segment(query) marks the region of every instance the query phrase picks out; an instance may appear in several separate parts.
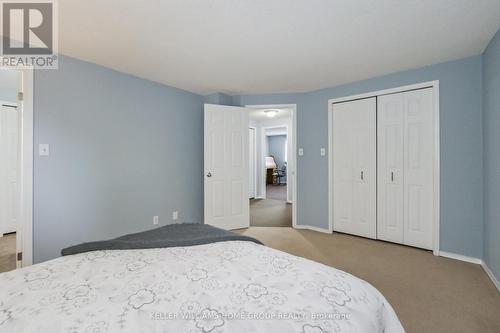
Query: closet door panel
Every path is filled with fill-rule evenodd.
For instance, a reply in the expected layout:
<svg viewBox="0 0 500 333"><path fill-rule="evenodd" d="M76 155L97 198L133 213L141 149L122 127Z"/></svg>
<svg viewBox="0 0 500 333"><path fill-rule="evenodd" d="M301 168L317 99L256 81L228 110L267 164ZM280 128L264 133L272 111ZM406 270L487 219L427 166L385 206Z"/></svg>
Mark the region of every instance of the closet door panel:
<svg viewBox="0 0 500 333"><path fill-rule="evenodd" d="M334 148L333 156L334 166L334 230L372 238L376 238L376 178L375 174L376 164L376 109L375 98L335 104L333 110L334 134L333 132Z"/></svg>
<svg viewBox="0 0 500 333"><path fill-rule="evenodd" d="M334 106L333 117L334 130L333 133L335 162L334 163L334 230L341 232L345 232L349 233L352 229L352 199L353 195L352 182L353 155L352 146L352 115L349 105L338 104Z"/></svg>
<svg viewBox="0 0 500 333"><path fill-rule="evenodd" d="M434 195L433 188L434 141L433 118L433 91L429 88L404 93L405 105L404 151L405 171L404 194L404 217L404 244L428 249L432 249Z"/></svg>
<svg viewBox="0 0 500 333"><path fill-rule="evenodd" d="M403 133L404 127L404 98L403 94L393 94L378 97L377 116L377 135L378 169L377 198L378 207L377 212L377 238L383 240L400 243L403 243L404 229L404 201L403 197L404 191L404 170L403 152L404 148L404 137Z"/></svg>
<svg viewBox="0 0 500 333"><path fill-rule="evenodd" d="M357 145L354 150L355 154L354 167L354 187L356 190L353 199L355 206L352 208L355 213L354 218L354 222L356 226L357 234L365 237L376 238L376 98L371 98L357 101L358 106L355 110L354 128L352 133L355 135Z"/></svg>

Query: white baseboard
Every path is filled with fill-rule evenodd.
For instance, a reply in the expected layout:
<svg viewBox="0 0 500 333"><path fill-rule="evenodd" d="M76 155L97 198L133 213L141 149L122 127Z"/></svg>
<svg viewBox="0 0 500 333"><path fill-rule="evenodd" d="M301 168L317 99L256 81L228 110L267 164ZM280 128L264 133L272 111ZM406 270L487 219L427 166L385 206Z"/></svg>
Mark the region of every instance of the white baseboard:
<svg viewBox="0 0 500 333"><path fill-rule="evenodd" d="M480 265L483 263L482 259L462 255L448 252L439 251L439 256L462 261Z"/></svg>
<svg viewBox="0 0 500 333"><path fill-rule="evenodd" d="M439 256L458 260L471 263L480 265L496 287L499 292L500 292L500 283L493 273L482 259L471 257L466 256L447 252L439 251Z"/></svg>
<svg viewBox="0 0 500 333"><path fill-rule="evenodd" d="M295 225L294 228L299 229L305 229L314 231L324 233L331 234L332 232L330 230L318 227L305 225Z"/></svg>
<svg viewBox="0 0 500 333"><path fill-rule="evenodd" d="M487 263L482 262L481 266L492 281L493 283L496 287L499 292L500 292L500 283L493 273L486 264Z"/></svg>

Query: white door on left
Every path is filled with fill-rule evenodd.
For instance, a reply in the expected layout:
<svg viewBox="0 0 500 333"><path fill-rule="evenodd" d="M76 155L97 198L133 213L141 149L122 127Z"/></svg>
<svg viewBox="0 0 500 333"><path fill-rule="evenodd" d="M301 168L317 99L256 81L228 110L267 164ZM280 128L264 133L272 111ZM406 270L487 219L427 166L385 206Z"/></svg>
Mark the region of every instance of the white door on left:
<svg viewBox="0 0 500 333"><path fill-rule="evenodd" d="M333 104L333 186L334 190L333 197L333 227L334 231L352 234L370 238L376 238L376 122L376 98L368 98L359 100Z"/></svg>
<svg viewBox="0 0 500 333"><path fill-rule="evenodd" d="M205 104L204 118L204 223L228 230L249 227L249 200L248 196L249 178L249 118L248 109L239 107Z"/></svg>
<svg viewBox="0 0 500 333"><path fill-rule="evenodd" d="M0 111L0 234L12 232L15 232L17 228L18 212L18 168L19 164L18 143L19 114L16 105L6 104L2 104Z"/></svg>

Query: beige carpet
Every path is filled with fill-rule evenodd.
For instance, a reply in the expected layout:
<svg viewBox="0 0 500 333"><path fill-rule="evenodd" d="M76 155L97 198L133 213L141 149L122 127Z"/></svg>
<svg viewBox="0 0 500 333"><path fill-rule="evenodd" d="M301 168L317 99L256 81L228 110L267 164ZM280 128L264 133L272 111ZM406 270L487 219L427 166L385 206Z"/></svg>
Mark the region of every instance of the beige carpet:
<svg viewBox="0 0 500 333"><path fill-rule="evenodd" d="M369 282L382 292L394 308L407 332L412 333L423 332L428 333L463 332L500 333L500 294L486 274L479 265L433 256L430 252L394 244L341 234L326 234L305 230L297 230L290 228L269 228L251 227L237 231L259 239L266 245L295 255L311 259L348 272Z"/></svg>
<svg viewBox="0 0 500 333"><path fill-rule="evenodd" d="M286 184L282 185L269 185L269 183L266 187L266 198L269 199L285 201L287 200L287 188Z"/></svg>
<svg viewBox="0 0 500 333"><path fill-rule="evenodd" d="M15 269L16 265L15 255L16 249L16 234L10 234L0 238L0 273L8 271Z"/></svg>
<svg viewBox="0 0 500 333"><path fill-rule="evenodd" d="M284 201L268 199L250 199L250 226L271 227L292 227L292 205L288 204Z"/></svg>

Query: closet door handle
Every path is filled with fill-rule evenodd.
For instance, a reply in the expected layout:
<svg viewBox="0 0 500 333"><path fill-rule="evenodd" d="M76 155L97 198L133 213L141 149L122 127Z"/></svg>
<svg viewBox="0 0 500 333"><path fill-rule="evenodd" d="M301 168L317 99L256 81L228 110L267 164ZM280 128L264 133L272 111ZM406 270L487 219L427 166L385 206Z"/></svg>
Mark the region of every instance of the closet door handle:
<svg viewBox="0 0 500 333"><path fill-rule="evenodd" d="M364 180L364 171L361 171L360 176L361 180Z"/></svg>
<svg viewBox="0 0 500 333"><path fill-rule="evenodd" d="M391 171L391 181L394 182L394 173L395 172Z"/></svg>

